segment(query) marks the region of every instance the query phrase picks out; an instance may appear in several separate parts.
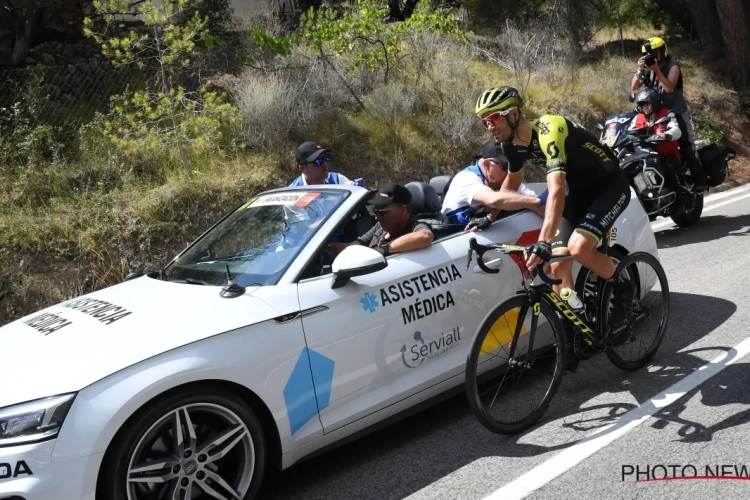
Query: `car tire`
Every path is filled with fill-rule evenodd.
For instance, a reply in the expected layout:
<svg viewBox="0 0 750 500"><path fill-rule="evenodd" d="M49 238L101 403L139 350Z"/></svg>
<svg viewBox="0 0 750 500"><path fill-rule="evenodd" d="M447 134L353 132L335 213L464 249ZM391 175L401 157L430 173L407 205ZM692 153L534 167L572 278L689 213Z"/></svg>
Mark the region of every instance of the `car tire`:
<svg viewBox="0 0 750 500"><path fill-rule="evenodd" d="M144 483L130 483L129 478L141 463L152 463L156 460L175 465L167 465L156 473L163 475L175 475L175 468L181 468L177 478L168 480L169 488L185 487L185 481L193 491L204 491L200 486L220 488L223 493L227 491L216 478L221 479L245 500L254 499L265 475L267 449L260 421L250 406L233 392L214 385L202 385L183 388L154 399L134 414L118 432L105 453L97 485L97 500L138 500L150 498L133 489L142 488ZM158 449L148 449L148 443L156 437L155 445L160 442L175 456L176 446L166 445L170 438L170 426L172 435L176 434L175 421L186 438L182 442L190 443L186 421L190 423L197 438L190 447L195 451L184 451L185 456L164 458L168 453ZM220 441L221 436L228 436L225 441L212 448L207 448ZM222 475L222 468L231 472L227 478ZM164 426L163 436L159 437L159 426ZM194 456L192 462L188 463L188 455ZM226 428L222 430L222 422Z"/></svg>

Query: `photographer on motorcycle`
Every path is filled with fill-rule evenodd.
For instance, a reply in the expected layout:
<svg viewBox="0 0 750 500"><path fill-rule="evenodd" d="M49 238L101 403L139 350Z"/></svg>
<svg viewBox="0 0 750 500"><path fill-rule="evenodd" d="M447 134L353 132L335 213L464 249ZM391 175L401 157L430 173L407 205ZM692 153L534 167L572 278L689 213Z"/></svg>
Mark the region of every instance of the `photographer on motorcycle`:
<svg viewBox="0 0 750 500"><path fill-rule="evenodd" d="M681 152L678 146L678 141L682 135L676 116L671 110L661 105L662 99L656 91L648 87L639 91L636 97L637 110L639 114L630 122L629 131L633 131L654 126L654 134L669 141L653 145L659 155L664 169L666 185L676 193L679 189L677 177L681 169ZM667 117L669 121L653 126L655 122Z"/></svg>
<svg viewBox="0 0 750 500"><path fill-rule="evenodd" d="M681 133L679 144L681 150L694 181L694 192L701 193L707 189L707 179L702 166L695 153L692 121L688 110L683 91L683 79L679 62L668 54L668 49L664 40L658 37L652 37L645 41L642 47L643 56L638 60L638 69L631 83L631 90L636 91L644 86L654 89L660 94L663 106L673 112L677 120Z"/></svg>

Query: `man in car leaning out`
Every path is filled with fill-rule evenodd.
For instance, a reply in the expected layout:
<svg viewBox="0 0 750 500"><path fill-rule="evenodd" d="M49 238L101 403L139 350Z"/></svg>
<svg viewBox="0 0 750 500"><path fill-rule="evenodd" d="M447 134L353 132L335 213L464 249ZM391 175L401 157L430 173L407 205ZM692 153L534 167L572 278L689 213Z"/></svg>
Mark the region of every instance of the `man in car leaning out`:
<svg viewBox="0 0 750 500"><path fill-rule="evenodd" d="M368 203L374 206L373 210L377 223L366 233L353 242L349 243L329 243L330 248L337 254L347 246L356 244L368 246L380 252L385 256L419 249L427 247L431 244L434 238L433 232L428 224L419 221L410 213L411 193L407 188L398 184L388 184L379 190Z"/></svg>
<svg viewBox="0 0 750 500"><path fill-rule="evenodd" d="M442 205L442 213L449 224L473 231L485 229L493 222L501 210L531 209L543 217L547 191L543 192L541 198L521 183L518 191L500 190L508 176L508 161L493 137L482 148L479 160L455 175L449 187Z"/></svg>

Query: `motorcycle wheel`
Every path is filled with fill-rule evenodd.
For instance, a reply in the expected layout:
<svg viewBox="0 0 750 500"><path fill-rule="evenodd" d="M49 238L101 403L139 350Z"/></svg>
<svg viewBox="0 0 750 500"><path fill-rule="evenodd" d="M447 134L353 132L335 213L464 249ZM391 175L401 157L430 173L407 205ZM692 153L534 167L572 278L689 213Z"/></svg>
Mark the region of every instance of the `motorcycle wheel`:
<svg viewBox="0 0 750 500"><path fill-rule="evenodd" d="M701 195L695 200L692 211L685 211L682 204L680 208L671 214L671 218L675 224L681 227L688 227L694 225L698 221L701 216L703 207L703 195Z"/></svg>

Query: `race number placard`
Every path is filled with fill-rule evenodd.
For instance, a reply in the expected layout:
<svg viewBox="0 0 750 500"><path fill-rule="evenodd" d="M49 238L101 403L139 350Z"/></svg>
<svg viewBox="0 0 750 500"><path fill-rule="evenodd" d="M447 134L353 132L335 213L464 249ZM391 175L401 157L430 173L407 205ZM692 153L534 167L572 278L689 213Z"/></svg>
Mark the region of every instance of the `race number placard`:
<svg viewBox="0 0 750 500"><path fill-rule="evenodd" d="M263 206L289 206L306 207L322 194L319 192L292 192L290 193L277 193L264 195L259 197L245 208Z"/></svg>

